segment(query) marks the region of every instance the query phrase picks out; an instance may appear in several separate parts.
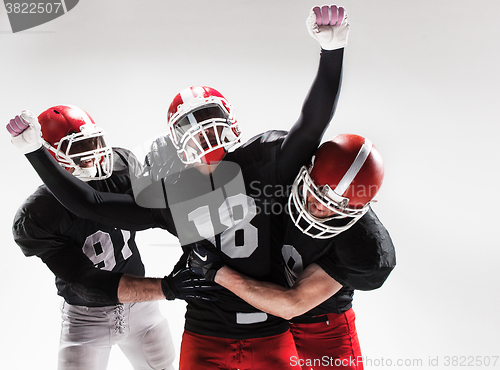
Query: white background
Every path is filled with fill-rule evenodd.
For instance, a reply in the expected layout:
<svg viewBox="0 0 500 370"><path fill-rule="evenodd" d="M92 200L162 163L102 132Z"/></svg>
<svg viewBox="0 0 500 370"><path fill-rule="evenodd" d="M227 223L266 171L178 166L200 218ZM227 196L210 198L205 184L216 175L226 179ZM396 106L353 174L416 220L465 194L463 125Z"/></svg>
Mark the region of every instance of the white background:
<svg viewBox="0 0 500 370"><path fill-rule="evenodd" d="M413 360L422 360L418 369L426 368L429 360L438 358L439 368L445 368L445 356L473 356L500 356L499 282L498 185L500 26L498 22L500 3L496 0L465 1L461 0L343 0L351 27L344 63L344 78L338 109L324 139L346 131L369 137L381 151L386 164L386 178L374 209L389 230L396 246L398 265L381 290L356 293L354 303L363 354L371 361L365 368L376 368L401 359L408 369ZM88 111L107 132L108 143L131 149L165 129L165 113L173 96L188 85L203 84L215 87L234 105L245 139L268 129L288 129L295 122L304 98L315 75L320 47L306 32L305 20L314 0L268 0L156 1L84 0L64 16L33 29L12 35L5 8L0 7L0 122L4 123L25 108L38 114L54 104L74 104ZM36 258L25 258L12 239L10 228L16 208L41 182L26 160L9 142L7 131L0 135L2 176L0 231L2 249L0 369L55 369L60 326L59 305L51 272ZM162 276L169 272L178 254L174 239L162 230L141 232L139 241L149 275ZM178 349L183 325L184 302L161 302L161 310L169 320ZM113 349L109 369L131 369L118 348Z"/></svg>

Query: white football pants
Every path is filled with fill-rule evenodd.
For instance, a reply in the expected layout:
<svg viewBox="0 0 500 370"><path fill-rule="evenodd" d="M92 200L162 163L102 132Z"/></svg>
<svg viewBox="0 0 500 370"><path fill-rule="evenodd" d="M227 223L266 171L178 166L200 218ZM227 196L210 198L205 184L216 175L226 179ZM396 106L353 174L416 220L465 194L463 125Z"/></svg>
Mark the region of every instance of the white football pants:
<svg viewBox="0 0 500 370"><path fill-rule="evenodd" d="M62 324L58 362L58 370L105 370L107 366L111 348L114 344L118 345L136 370L166 369L172 370L175 353L168 323L160 312L158 302L149 302L126 304L120 304L115 306L95 307L76 306L63 302L62 311Z"/></svg>

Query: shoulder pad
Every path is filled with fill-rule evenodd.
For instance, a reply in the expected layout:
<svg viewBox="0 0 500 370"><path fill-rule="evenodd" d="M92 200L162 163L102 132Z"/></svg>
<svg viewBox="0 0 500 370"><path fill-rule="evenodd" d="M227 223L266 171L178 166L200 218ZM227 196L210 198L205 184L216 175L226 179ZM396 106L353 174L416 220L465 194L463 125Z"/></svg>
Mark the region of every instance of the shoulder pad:
<svg viewBox="0 0 500 370"><path fill-rule="evenodd" d="M277 141L281 139L284 139L288 132L283 130L270 130L263 133L257 135L248 140L247 142L242 145L242 147L248 146L255 142L264 143L271 143Z"/></svg>
<svg viewBox="0 0 500 370"><path fill-rule="evenodd" d="M121 171L128 170L132 168L140 168L139 162L135 155L129 150L123 148L113 147L113 172L117 171Z"/></svg>

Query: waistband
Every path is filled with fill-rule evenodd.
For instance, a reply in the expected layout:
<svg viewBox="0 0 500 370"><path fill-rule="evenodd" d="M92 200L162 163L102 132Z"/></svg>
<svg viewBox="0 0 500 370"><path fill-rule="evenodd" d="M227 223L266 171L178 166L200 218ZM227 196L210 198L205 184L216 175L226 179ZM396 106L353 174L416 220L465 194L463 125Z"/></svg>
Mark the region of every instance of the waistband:
<svg viewBox="0 0 500 370"><path fill-rule="evenodd" d="M290 320L291 323L303 324L316 323L331 321L332 322L339 319L342 315L343 318L344 316L348 319L352 319L356 317L352 308L351 308L346 311L341 313L331 313L320 315L310 316L304 315L296 317Z"/></svg>
<svg viewBox="0 0 500 370"><path fill-rule="evenodd" d="M324 322L328 321L328 316L326 315L319 315L315 316L301 316L291 319L290 322L295 323L315 323Z"/></svg>

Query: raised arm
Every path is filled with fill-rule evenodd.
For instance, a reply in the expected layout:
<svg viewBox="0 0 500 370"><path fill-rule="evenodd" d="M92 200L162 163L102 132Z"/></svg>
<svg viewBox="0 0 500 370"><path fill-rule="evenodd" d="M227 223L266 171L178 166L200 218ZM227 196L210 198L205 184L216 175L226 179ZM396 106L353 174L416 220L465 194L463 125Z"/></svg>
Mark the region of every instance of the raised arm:
<svg viewBox="0 0 500 370"><path fill-rule="evenodd" d="M298 120L291 129L282 145L278 163L281 179L287 183L293 181L301 166L307 163L317 148L326 129L334 114L340 91L342 75L342 67L344 48L346 46L349 27L346 14L343 8L333 6L314 7L311 11L306 23L309 32L313 38L317 39L322 48L319 65L318 72L304 103Z"/></svg>
<svg viewBox="0 0 500 370"><path fill-rule="evenodd" d="M25 155L42 180L61 203L69 210L80 217L90 219L103 224L127 230L142 230L156 226L150 209L139 207L131 194L122 194L97 191L84 182L76 178L60 167L44 147Z"/></svg>

